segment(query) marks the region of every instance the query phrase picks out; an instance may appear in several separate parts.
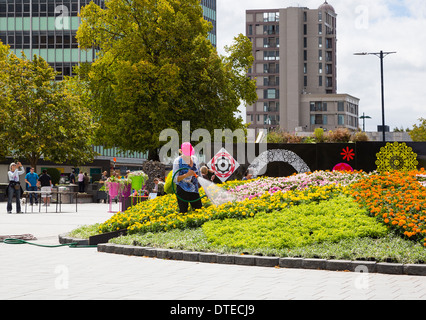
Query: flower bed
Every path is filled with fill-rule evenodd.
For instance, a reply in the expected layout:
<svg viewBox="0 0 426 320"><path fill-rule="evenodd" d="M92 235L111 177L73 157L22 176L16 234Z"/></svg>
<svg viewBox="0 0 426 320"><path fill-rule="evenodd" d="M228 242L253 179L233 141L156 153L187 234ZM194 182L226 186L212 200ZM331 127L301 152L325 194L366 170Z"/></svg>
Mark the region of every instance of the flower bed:
<svg viewBox="0 0 426 320"><path fill-rule="evenodd" d="M126 229L130 235L175 231L203 227L212 242L216 238L223 240L228 238L225 233L215 237L214 231L240 232L242 238L237 241L240 247L244 242L248 246L258 242L263 246L275 247L279 243L283 246L302 246L312 243L333 242L350 237L383 237L386 232L397 232L405 238L426 244L426 229L425 225L426 213L426 190L423 185L426 176L424 170L417 172L384 174L357 172L319 172L295 175L287 178L264 178L248 181L232 181L221 186L235 194L239 201L218 206L212 205L209 199L203 198L203 208L183 214L179 213L176 196L168 195L138 204L125 212L118 213L99 226L100 233ZM264 227L271 225L271 221L280 221L281 228L270 231L268 236L258 237ZM322 208L331 207L325 214L313 214L320 204ZM355 200L361 206L360 211L352 211ZM305 231L308 225L317 226L315 230ZM291 231L298 235L291 240ZM367 219L366 212L372 217ZM209 229L210 224L215 227Z"/></svg>
<svg viewBox="0 0 426 320"><path fill-rule="evenodd" d="M413 240L421 242L426 246L426 189L424 186L424 168L420 171L404 172L395 172L370 175L359 180L353 187L356 191L352 193L356 200L361 206L366 208L383 223L389 226L389 228Z"/></svg>
<svg viewBox="0 0 426 320"><path fill-rule="evenodd" d="M238 200L251 199L258 197L267 192L271 194L275 193L279 191L284 192L291 190L303 190L310 187L333 185L347 186L352 184L359 179L367 174L363 172L346 172L336 171L332 172L326 171L319 171L312 173L306 173L294 175L289 177L277 178L262 178L250 181L245 184L233 186L228 190L235 194Z"/></svg>
<svg viewBox="0 0 426 320"><path fill-rule="evenodd" d="M293 207L287 207L280 211L274 211L270 213L262 211L252 219L246 219L242 221L234 219L223 221L216 220L205 223L202 228L207 238L213 245L244 249L268 248L277 249L301 247L315 243L330 242L337 242L348 238L371 237L381 237L386 235L388 231L386 227L377 223L376 219L368 216L367 211L358 207L349 196L339 196L332 199L318 203L313 202Z"/></svg>

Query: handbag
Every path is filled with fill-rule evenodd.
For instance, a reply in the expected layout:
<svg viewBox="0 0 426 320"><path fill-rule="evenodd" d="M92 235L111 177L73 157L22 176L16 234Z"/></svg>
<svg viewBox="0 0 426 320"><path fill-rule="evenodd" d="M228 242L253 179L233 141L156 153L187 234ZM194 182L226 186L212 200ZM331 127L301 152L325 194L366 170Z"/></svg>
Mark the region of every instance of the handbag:
<svg viewBox="0 0 426 320"><path fill-rule="evenodd" d="M19 182L16 182L13 186L15 190L20 190L21 187Z"/></svg>

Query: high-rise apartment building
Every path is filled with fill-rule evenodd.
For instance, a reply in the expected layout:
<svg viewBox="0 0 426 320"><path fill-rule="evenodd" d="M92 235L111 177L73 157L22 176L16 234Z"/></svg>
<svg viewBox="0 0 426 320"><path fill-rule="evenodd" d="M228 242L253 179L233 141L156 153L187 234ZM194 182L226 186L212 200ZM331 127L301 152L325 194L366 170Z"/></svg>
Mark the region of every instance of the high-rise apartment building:
<svg viewBox="0 0 426 320"><path fill-rule="evenodd" d="M65 76L71 75L74 66L82 62L92 62L95 57L95 50L79 50L76 35L80 22L78 15L82 7L93 1L104 8L104 0L0 0L0 39L4 44L8 44L13 52L19 56L22 50L30 60L34 54L41 56L59 73L57 80L61 80ZM200 0L204 13L204 17L213 24L213 29L208 37L216 47L216 0Z"/></svg>
<svg viewBox="0 0 426 320"><path fill-rule="evenodd" d="M246 32L253 44L254 65L249 71L249 76L257 79L257 91L259 100L254 104L247 107L247 123L251 123L251 128L264 129L270 130L278 127L289 132L300 131L312 132L317 128L332 130L339 127L346 127L355 131L358 127L358 109L359 99L347 94L337 94L337 40L336 36L337 16L333 7L326 2L317 9L294 7L272 10L246 10Z"/></svg>

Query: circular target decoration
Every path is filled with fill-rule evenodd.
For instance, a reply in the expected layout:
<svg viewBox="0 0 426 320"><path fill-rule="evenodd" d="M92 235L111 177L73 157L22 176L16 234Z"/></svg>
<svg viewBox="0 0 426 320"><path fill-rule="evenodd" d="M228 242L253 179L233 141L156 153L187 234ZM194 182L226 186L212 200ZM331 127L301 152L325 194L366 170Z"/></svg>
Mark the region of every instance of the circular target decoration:
<svg viewBox="0 0 426 320"><path fill-rule="evenodd" d="M223 182L229 179L232 175L238 168L239 164L223 147L213 158L208 164L208 165L214 172L217 177Z"/></svg>

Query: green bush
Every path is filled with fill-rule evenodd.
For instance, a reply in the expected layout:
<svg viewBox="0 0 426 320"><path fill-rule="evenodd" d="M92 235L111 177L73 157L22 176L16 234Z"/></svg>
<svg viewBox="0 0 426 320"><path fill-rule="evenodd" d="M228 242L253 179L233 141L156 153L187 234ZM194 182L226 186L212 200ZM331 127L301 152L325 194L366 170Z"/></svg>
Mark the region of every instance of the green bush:
<svg viewBox="0 0 426 320"><path fill-rule="evenodd" d="M318 203L313 203L302 205L271 213L260 212L253 219L239 220L232 219L220 221L212 221L205 223L202 227L207 239L215 245L226 245L235 248L273 248L278 249L299 247L321 242L337 242L343 239L362 237L380 237L387 234L387 228L377 222L375 218L369 217L366 210L360 208L349 196L340 196L336 198Z"/></svg>
<svg viewBox="0 0 426 320"><path fill-rule="evenodd" d="M61 178L61 174L59 170L55 168L47 168L47 173L50 175L53 185L55 185L59 184L60 178Z"/></svg>

